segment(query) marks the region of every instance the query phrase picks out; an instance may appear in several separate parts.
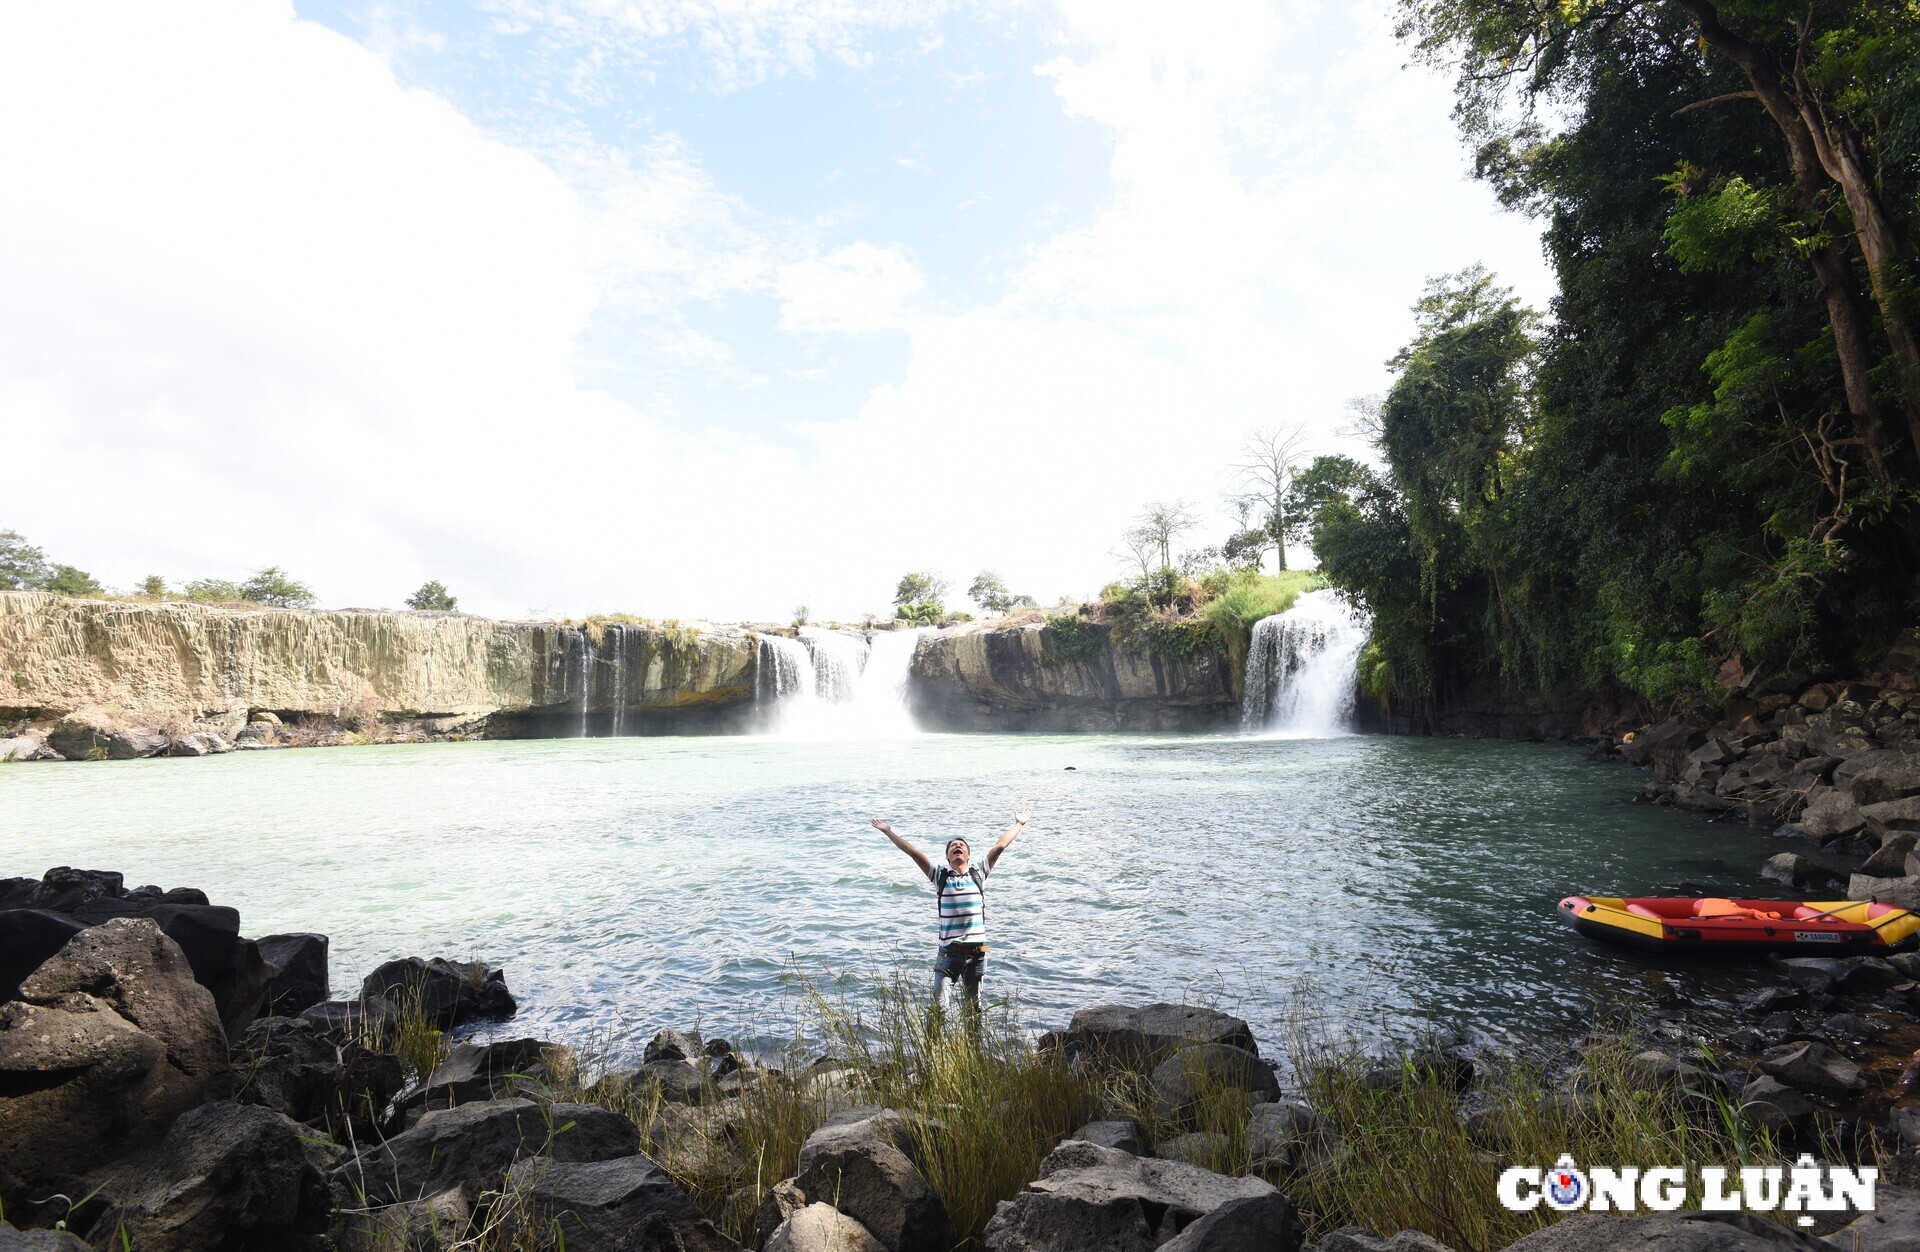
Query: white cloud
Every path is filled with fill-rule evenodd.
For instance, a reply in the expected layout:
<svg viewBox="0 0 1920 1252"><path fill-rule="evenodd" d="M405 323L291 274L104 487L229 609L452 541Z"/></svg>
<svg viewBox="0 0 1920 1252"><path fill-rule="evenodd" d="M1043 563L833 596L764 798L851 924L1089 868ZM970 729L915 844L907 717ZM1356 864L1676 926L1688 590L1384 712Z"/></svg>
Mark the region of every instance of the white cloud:
<svg viewBox="0 0 1920 1252"><path fill-rule="evenodd" d="M790 332L864 334L901 328L912 301L925 288L925 276L917 261L902 247L856 242L819 256L782 267L776 284L781 300L780 326Z"/></svg>
<svg viewBox="0 0 1920 1252"><path fill-rule="evenodd" d="M1241 429L1265 421L1304 418L1331 438L1348 396L1377 390L1424 276L1485 259L1537 298L1544 288L1532 233L1463 179L1444 83L1405 70L1382 16L1338 7L1063 5L1071 38L1044 68L1063 108L1110 131L1112 190L1098 213L1023 253L991 303L964 308L930 282L909 242L819 241L835 223L794 222L717 184L694 152L665 132L624 153L558 131L540 137L538 159L487 133L431 94L398 86L378 55L270 3L228 0L158 7L129 1L114 7L12 6L0 14L0 411L8 415L10 469L1 524L121 585L156 569L179 578L281 562L315 583L329 603L395 603L425 577L440 577L478 611L623 609L667 615L776 616L803 599L825 616L878 607L898 570L931 564L959 580L988 565L1033 595L1092 590L1113 570L1105 555L1127 519L1147 498L1215 499L1221 463ZM757 368L711 313L739 297L778 304L780 327L799 338L904 332L907 369L797 450L718 431L667 397L631 404L579 384L583 369L682 371L708 385L752 390L778 416L787 386L819 386L818 369ZM512 6L507 21L695 42L735 86L854 48L864 31L930 25L940 8L830 0L729 4L559 2Z"/></svg>
<svg viewBox="0 0 1920 1252"><path fill-rule="evenodd" d="M1384 389L1383 362L1412 330L1408 307L1426 276L1485 259L1538 303L1552 291L1532 227L1495 211L1490 194L1463 178L1464 154L1450 126L1446 83L1406 69L1385 17L1369 10L1240 1L1194 9L1063 0L1075 51L1040 66L1069 112L1111 127L1113 198L1089 223L1051 235L1011 273L1005 297L991 307L915 322L906 377L878 391L856 419L825 435L828 464L848 481L910 482L912 499L942 502L947 523L877 539L875 558L939 564L954 573L990 563L1032 593L1087 592L1118 569L1107 557L1117 535L1146 500L1180 498L1218 507L1223 466L1244 430L1276 422L1304 422L1323 451L1342 448L1348 398Z"/></svg>
<svg viewBox="0 0 1920 1252"><path fill-rule="evenodd" d="M874 33L931 29L955 6L944 0L619 0L496 0L494 7L521 29L536 28L561 47L579 45L648 63L674 48L689 48L707 65L713 86L723 90L741 89L785 73L811 73L822 56L849 68L868 65L871 55L865 43ZM939 48L938 37L919 41L922 53Z"/></svg>

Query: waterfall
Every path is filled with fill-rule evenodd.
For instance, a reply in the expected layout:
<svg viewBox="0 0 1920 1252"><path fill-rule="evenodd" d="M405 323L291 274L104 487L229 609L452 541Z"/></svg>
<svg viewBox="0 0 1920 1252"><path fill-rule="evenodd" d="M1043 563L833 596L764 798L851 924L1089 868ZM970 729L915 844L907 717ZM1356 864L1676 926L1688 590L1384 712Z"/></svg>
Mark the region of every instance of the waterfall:
<svg viewBox="0 0 1920 1252"><path fill-rule="evenodd" d="M580 737L584 738L588 736L588 709L591 680L591 669L593 658L593 645L587 632L584 628L580 631L581 649L581 669Z"/></svg>
<svg viewBox="0 0 1920 1252"><path fill-rule="evenodd" d="M1245 671L1242 732L1278 738L1320 738L1349 734L1355 700L1357 659L1369 636L1369 622L1331 589L1303 593L1285 613L1259 620L1252 633Z"/></svg>
<svg viewBox="0 0 1920 1252"><path fill-rule="evenodd" d="M779 636L761 635L756 654L755 700L769 729L782 729L789 722L804 716L816 702L816 676L811 654L802 642Z"/></svg>
<svg viewBox="0 0 1920 1252"><path fill-rule="evenodd" d="M762 723L768 731L787 737L818 739L862 739L902 737L916 733L907 705L907 678L922 630L873 632L870 643L852 634L822 628L801 627L799 640L762 635L757 656L756 701L762 706Z"/></svg>
<svg viewBox="0 0 1920 1252"><path fill-rule="evenodd" d="M623 726L623 715L626 699L623 683L624 657L626 634L623 624L608 628L615 632L613 668L612 736L621 737Z"/></svg>
<svg viewBox="0 0 1920 1252"><path fill-rule="evenodd" d="M861 712L865 727L873 737L901 737L917 733L908 704L910 667L925 628L873 633L867 659L854 698L854 707Z"/></svg>
<svg viewBox="0 0 1920 1252"><path fill-rule="evenodd" d="M815 674L815 691L821 701L838 703L853 700L862 671L868 661L869 647L863 639L831 630L805 625L797 631L811 655Z"/></svg>

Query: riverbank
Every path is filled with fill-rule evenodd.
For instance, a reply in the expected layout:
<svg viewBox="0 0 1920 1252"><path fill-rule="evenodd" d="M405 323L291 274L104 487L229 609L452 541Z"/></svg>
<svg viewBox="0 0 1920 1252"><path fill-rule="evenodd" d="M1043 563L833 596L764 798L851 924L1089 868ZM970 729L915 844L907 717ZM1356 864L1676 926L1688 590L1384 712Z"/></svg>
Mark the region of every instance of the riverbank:
<svg viewBox="0 0 1920 1252"><path fill-rule="evenodd" d="M83 1232L88 1245L162 1249L262 1246L541 1248L860 1249L933 1252L971 1243L996 1252L1130 1248L1480 1249L1554 1247L1592 1222L1629 1222L1670 1249L1724 1247L1725 1226L1673 1217L1574 1217L1527 1242L1554 1215L1501 1209L1493 1185L1504 1164L1549 1164L1562 1151L1588 1163L1789 1163L1803 1149L1830 1161L1875 1159L1896 1183L1910 1175L1914 1122L1883 1104L1899 1081L1850 1039L1828 1043L1792 1030L1749 1061L1670 1015L1619 1024L1557 1060L1438 1048L1371 1056L1312 1028L1311 1006L1287 1038L1258 1040L1243 1019L1195 1005L1088 1006L1037 1039L996 1009L980 1047L923 1029L918 984L813 990L811 1028L775 1050L739 1048L686 1027L656 1029L639 1053L604 1036L513 1037L510 966L408 958L383 962L337 1001L322 937L241 938L237 916L190 889L132 889L107 872L56 871L0 885L1 952L37 958L0 1008L0 1196L13 1223ZM1911 1018L1905 958L1789 962L1768 1007L1779 1017L1839 1008ZM1879 1247L1890 1230L1868 1222L1833 1245ZM1883 1184L1880 1207L1908 1214L1906 1192ZM1784 1231L1741 1247L1808 1247ZM1852 1215L1818 1213L1824 1233Z"/></svg>

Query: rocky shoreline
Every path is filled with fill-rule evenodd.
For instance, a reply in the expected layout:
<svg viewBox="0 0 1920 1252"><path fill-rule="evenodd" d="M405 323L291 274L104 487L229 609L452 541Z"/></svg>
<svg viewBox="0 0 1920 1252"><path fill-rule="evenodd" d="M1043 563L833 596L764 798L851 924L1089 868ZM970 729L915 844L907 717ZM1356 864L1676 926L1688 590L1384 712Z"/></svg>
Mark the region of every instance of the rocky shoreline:
<svg viewBox="0 0 1920 1252"><path fill-rule="evenodd" d="M716 1252L753 1245L774 1252L944 1252L966 1238L936 1187L929 1152L954 1131L911 1109L878 1106L883 1076L854 1057L760 1058L690 1031L658 1030L631 1065L592 1072L563 1042L507 1036L516 1003L500 968L411 956L368 972L350 999L334 999L324 935L241 936L238 915L191 889L127 888L117 873L56 868L40 878L0 880L0 1205L0 1248L322 1248L539 1247ZM1153 1004L1089 1006L1028 1050L1038 1072L1079 1092L1024 1185L1009 1185L977 1234L989 1252L1298 1249L1320 1252L1435 1252L1450 1246L1414 1231L1331 1230L1284 1189L1300 1170L1349 1151L1330 1113L1290 1092L1244 1021L1204 1007ZM1918 1062L1885 1048L1920 1041L1920 953L1772 962L1774 984L1744 1005L1744 1019L1710 1040L1684 1014L1654 1013L1641 1023L1627 1071L1633 1088L1729 1109L1788 1148L1834 1160L1876 1158L1893 1184L1920 1174L1920 1108L1906 1105ZM1575 1215L1510 1245L1533 1252L1640 1244L1670 1249L1911 1247L1920 1236L1920 1192L1882 1183L1878 1210L1824 1241L1737 1214ZM773 1092L813 1112L786 1177L747 1173L704 1209L681 1184L690 1143L742 1152L761 1098ZM1502 1109L1487 1105L1472 1057L1444 1049L1385 1059L1358 1079L1364 1085L1435 1084L1473 1140L1498 1148ZM1577 1115L1601 1096L1572 1080L1547 1100ZM1232 1121L1203 1120L1197 1111L1226 1093ZM1230 1140L1241 1169L1218 1171ZM742 1217L727 1234L717 1209Z"/></svg>

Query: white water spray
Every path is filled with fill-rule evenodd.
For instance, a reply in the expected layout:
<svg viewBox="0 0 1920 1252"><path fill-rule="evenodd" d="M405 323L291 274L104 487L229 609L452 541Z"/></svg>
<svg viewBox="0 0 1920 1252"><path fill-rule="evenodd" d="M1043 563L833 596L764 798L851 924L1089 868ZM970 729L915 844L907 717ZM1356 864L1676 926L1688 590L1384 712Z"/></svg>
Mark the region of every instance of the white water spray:
<svg viewBox="0 0 1920 1252"><path fill-rule="evenodd" d="M1303 593L1285 613L1259 620L1252 633L1245 672L1242 733L1279 738L1323 738L1349 734L1356 693L1356 661L1369 636L1369 622L1331 589Z"/></svg>
<svg viewBox="0 0 1920 1252"><path fill-rule="evenodd" d="M815 739L866 739L903 737L917 733L907 705L907 678L922 630L874 632L870 642L852 634L810 626L799 628L799 641L762 635L756 693L766 729L783 737Z"/></svg>
<svg viewBox="0 0 1920 1252"><path fill-rule="evenodd" d="M864 638L814 626L802 626L797 633L811 655L815 676L815 692L820 701L830 703L846 702L854 699L862 672L868 660L869 648Z"/></svg>

